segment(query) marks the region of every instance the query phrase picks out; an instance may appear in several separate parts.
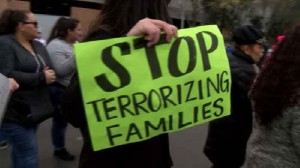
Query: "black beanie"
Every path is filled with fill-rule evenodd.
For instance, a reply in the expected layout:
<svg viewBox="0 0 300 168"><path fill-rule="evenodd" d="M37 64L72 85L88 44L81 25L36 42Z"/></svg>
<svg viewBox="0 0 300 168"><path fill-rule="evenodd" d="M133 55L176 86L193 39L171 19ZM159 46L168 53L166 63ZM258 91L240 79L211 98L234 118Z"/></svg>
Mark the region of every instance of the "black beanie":
<svg viewBox="0 0 300 168"><path fill-rule="evenodd" d="M265 41L264 35L263 32L262 32L254 27L255 26L249 25L245 25L240 27L235 30L234 31L232 35L232 39L235 43L240 45L255 44L263 44Z"/></svg>

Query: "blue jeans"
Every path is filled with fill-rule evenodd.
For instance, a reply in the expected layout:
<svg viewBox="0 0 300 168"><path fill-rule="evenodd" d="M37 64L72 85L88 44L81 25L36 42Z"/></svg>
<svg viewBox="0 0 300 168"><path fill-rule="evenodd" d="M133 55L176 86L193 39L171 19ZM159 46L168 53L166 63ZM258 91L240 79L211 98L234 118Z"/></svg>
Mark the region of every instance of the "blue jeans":
<svg viewBox="0 0 300 168"><path fill-rule="evenodd" d="M2 125L1 129L0 129L2 134L6 137L11 144L12 146L12 158L13 168L37 168L39 167L38 158L38 146L36 136L36 127L24 127L18 124L12 123L5 123L5 121Z"/></svg>
<svg viewBox="0 0 300 168"><path fill-rule="evenodd" d="M57 149L61 149L65 147L65 134L68 123L62 112L61 103L62 96L64 89L63 87L57 86L52 86L48 89L49 91L50 99L54 107L54 113L53 117L51 134L52 136L52 142L56 150Z"/></svg>

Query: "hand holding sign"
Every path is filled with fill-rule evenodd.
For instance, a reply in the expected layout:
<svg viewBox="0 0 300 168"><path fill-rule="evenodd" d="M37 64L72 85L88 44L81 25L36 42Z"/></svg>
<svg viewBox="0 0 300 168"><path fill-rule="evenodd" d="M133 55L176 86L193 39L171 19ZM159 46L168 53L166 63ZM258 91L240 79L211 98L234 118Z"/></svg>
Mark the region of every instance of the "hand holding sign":
<svg viewBox="0 0 300 168"><path fill-rule="evenodd" d="M157 43L159 41L160 37L161 30L165 32L167 36L166 37L167 42L170 42L172 37L177 37L177 29L176 27L165 22L164 21L151 19L146 18L146 19L141 20L128 32L127 36L141 35L142 34L144 35L144 39L148 41L147 45L148 47L153 45Z"/></svg>

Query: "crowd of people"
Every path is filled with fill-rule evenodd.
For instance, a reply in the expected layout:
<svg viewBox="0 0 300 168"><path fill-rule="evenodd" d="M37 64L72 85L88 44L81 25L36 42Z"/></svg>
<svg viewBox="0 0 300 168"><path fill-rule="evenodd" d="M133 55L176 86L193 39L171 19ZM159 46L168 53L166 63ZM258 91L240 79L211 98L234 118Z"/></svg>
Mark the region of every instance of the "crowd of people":
<svg viewBox="0 0 300 168"><path fill-rule="evenodd" d="M173 25L167 11L168 0L107 0L84 38L80 20L70 17L60 17L53 27L50 36L44 45L39 42L40 33L35 15L29 11L7 9L0 15L0 73L8 77L12 93L3 120L0 130L0 140L8 141L12 147L12 164L14 168L39 168L38 149L36 134L39 123L53 116L51 133L54 156L65 161L71 161L75 159L74 155L68 152L65 146L65 135L68 123L80 129L84 142L79 161L79 168L91 168L97 165L107 168L171 168L173 164L169 148L168 134L162 134L144 141L119 146L99 151L93 151L86 121L74 56L73 46L75 43L129 36L142 35L147 42L147 46L151 46L158 42L162 31L166 33L168 42L177 36L177 28ZM231 94L231 115L209 123L208 134L204 149L204 153L212 163L212 168L239 168L245 165L250 168L283 167L296 168L300 167L300 138L298 128L300 128L300 52L300 23L285 33L262 66L256 66L264 55L266 38L263 32L251 25L241 26L232 32L232 39L235 44L233 50L228 55L232 79Z"/></svg>

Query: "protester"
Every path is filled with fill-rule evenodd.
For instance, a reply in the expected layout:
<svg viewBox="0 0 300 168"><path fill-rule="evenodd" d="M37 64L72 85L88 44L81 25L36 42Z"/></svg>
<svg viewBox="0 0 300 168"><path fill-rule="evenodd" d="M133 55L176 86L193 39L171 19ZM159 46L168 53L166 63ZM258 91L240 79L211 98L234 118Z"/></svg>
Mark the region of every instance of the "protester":
<svg viewBox="0 0 300 168"><path fill-rule="evenodd" d="M300 95L300 47L300 23L292 29L278 45L272 56L264 66L260 74L255 82L251 92L251 98L253 102L254 113L255 115L253 132L248 142L247 159L247 166L250 168L264 168L269 167L300 168L300 162L299 158L300 154Z"/></svg>
<svg viewBox="0 0 300 168"><path fill-rule="evenodd" d="M65 134L67 126L67 121L64 116L62 112L61 105L61 99L63 92L70 82L71 78L74 74L76 70L75 60L74 59L73 44L77 41L81 40L82 34L82 30L81 25L78 20L73 18L67 17L60 17L57 21L52 30L48 40L47 50L49 54L51 62L56 73L57 77L56 82L49 88L49 92L52 103L55 108L52 125L52 142L55 148L54 155L58 158L63 160L68 161L74 160L74 156L67 151L65 147Z"/></svg>
<svg viewBox="0 0 300 168"><path fill-rule="evenodd" d="M12 164L14 168L38 168L38 146L36 138L36 133L37 125L41 118L45 119L45 114L50 114L52 107L48 97L47 86L55 81L55 74L51 67L46 49L42 44L34 40L38 35L37 27L38 25L34 14L28 11L14 10L5 10L1 16L0 21L1 34L7 34L0 37L0 49L1 53L0 62L0 73L1 73L10 78L14 78L20 87L12 95L8 104L6 112L3 121L2 126L0 130L12 145Z"/></svg>
<svg viewBox="0 0 300 168"><path fill-rule="evenodd" d="M121 168L125 167L136 168L170 168L172 165L169 149L168 135L166 134L160 135L141 142L132 143L95 152L92 149L84 113L82 98L80 90L78 78L75 76L72 80L63 97L63 109L66 113L70 122L75 126L80 128L83 135L84 143L80 158L79 165L80 168L96 167L115 168ZM98 18L92 27L86 41L96 40L100 40L117 37L137 35L144 35L144 38L148 41L147 45L150 46L158 42L160 36L161 30L165 31L167 35L167 41L170 41L171 37L176 35L177 30L176 27L160 20L168 21L169 19L167 12L167 0L107 0L104 5ZM152 19L142 19L147 17ZM159 20L152 20L154 19L161 19Z"/></svg>
<svg viewBox="0 0 300 168"><path fill-rule="evenodd" d="M252 129L252 111L250 99L247 96L258 69L255 63L257 63L264 54L264 49L263 45L264 39L263 33L252 26L247 25L240 27L233 32L232 39L235 43L235 47L231 55L229 53L229 60L232 78L231 99L231 115L211 122L209 124L208 135L204 150L205 154L213 164L212 168L238 168L242 166L245 159L246 145Z"/></svg>

